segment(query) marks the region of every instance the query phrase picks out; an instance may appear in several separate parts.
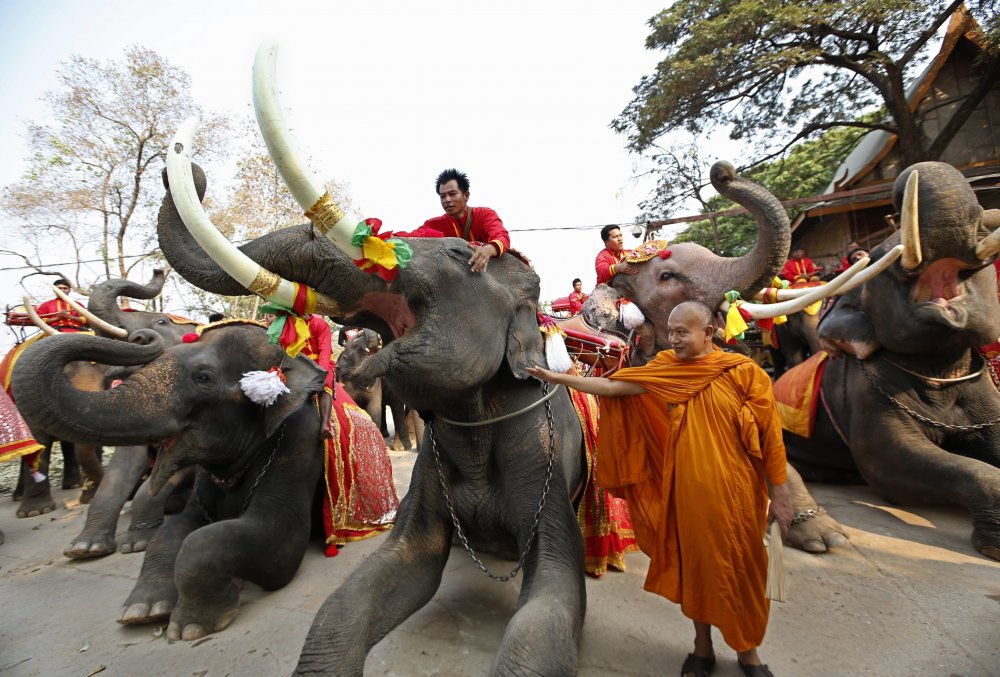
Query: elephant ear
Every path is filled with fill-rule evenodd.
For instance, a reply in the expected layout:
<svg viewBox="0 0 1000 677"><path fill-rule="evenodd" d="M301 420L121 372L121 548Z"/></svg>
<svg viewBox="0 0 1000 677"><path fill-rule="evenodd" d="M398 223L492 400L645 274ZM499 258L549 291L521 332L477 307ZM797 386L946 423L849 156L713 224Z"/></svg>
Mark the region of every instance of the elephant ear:
<svg viewBox="0 0 1000 677"><path fill-rule="evenodd" d="M875 335L875 329L870 318L860 305L860 290L855 290L837 300L835 304L822 319L818 328L818 335L821 347L832 355L848 354L863 360L869 359L881 346Z"/></svg>
<svg viewBox="0 0 1000 677"><path fill-rule="evenodd" d="M527 367L545 365L544 344L538 325L537 307L534 303L522 302L515 307L507 333L506 342L506 356L509 367L516 378L523 379L528 378Z"/></svg>
<svg viewBox="0 0 1000 677"><path fill-rule="evenodd" d="M285 386L292 392L281 395L271 406L265 407L264 414L265 433L268 438L273 434L285 419L299 409L315 394L323 391L327 372L312 360L302 355L292 358L284 354L280 368L285 377Z"/></svg>

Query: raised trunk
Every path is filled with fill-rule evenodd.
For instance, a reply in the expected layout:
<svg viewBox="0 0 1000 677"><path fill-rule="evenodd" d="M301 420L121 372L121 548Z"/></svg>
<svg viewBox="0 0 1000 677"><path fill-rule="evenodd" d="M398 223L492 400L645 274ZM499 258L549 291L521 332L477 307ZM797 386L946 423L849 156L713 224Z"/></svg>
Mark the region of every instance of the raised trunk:
<svg viewBox="0 0 1000 677"><path fill-rule="evenodd" d="M754 292L768 285L781 269L787 257L791 240L789 219L779 200L765 188L736 175L733 166L728 163L718 162L711 169L712 184L720 194L747 209L758 223L758 235L755 245L746 255L736 258L719 258L717 271L714 276L724 288L716 290L718 297L732 289L739 291L744 298L751 298Z"/></svg>
<svg viewBox="0 0 1000 677"><path fill-rule="evenodd" d="M385 293L385 284L381 279L358 269L350 259L326 238L316 232L309 223L286 228L260 237L238 248L255 262L283 278L305 284L334 298L342 308L355 308L363 295ZM249 295L248 291L229 275L204 252L188 231L178 213L168 190L163 200L158 218L158 235L161 250L173 268L190 283L212 293L233 296ZM196 165L191 165L199 198L204 196L206 184L204 172Z"/></svg>
<svg viewBox="0 0 1000 677"><path fill-rule="evenodd" d="M87 309L95 315L110 323L123 328L130 333L145 326L137 323L134 314L122 310L118 302L118 297L123 296L138 299L151 299L157 296L161 291L166 278L164 271L156 269L151 280L147 285L142 285L123 278L113 278L96 285L88 301Z"/></svg>
<svg viewBox="0 0 1000 677"><path fill-rule="evenodd" d="M25 350L14 366L11 383L13 395L22 414L32 428L43 430L57 438L111 445L134 445L158 442L176 432L170 425L169 403L161 398L154 400L154 394L161 393L165 375L148 370L140 372L116 388L97 392L80 391L68 382L64 370L66 363L81 360L124 366L144 365L160 355L163 349L160 337L151 331L150 344L142 345L79 334L64 334L42 340ZM160 388L149 387L158 383Z"/></svg>

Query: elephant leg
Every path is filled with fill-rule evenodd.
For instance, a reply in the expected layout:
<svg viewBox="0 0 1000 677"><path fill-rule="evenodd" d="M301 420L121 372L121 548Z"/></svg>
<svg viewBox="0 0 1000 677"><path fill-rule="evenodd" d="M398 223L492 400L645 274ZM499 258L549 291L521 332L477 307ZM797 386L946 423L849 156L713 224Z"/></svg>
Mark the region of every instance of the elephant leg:
<svg viewBox="0 0 1000 677"><path fill-rule="evenodd" d="M51 484L49 478L49 462L51 450L51 446L46 446L37 459L37 468L33 469L24 456L21 460L21 470L19 482L22 488L21 500L16 512L18 518L33 517L53 511L56 506L51 494ZM35 477L45 477L41 481L37 481Z"/></svg>
<svg viewBox="0 0 1000 677"><path fill-rule="evenodd" d="M286 519L278 518L272 501L265 507L252 507L242 517L212 523L193 532L185 540L178 554L175 569L175 579L178 591L178 601L170 616L167 634L169 640L195 640L226 628L237 615L239 604L239 580L249 580L267 590L279 589L290 581L300 566L309 539L309 495L306 501L299 501L297 506L286 506Z"/></svg>
<svg viewBox="0 0 1000 677"><path fill-rule="evenodd" d="M131 522L127 531L119 540L119 551L124 554L144 551L164 520L167 504L181 487L191 484L198 469L193 466L175 472L155 497L150 494L148 478L138 489L132 502Z"/></svg>
<svg viewBox="0 0 1000 677"><path fill-rule="evenodd" d="M145 446L118 447L112 456L101 484L90 505L83 530L64 551L65 556L78 559L107 556L115 551L115 533L120 513L129 495L150 463Z"/></svg>
<svg viewBox="0 0 1000 677"><path fill-rule="evenodd" d="M81 466L77 454L76 446L74 443L61 440L59 442L63 458L62 489L71 489L80 488L83 484L83 480Z"/></svg>
<svg viewBox="0 0 1000 677"><path fill-rule="evenodd" d="M787 544L807 552L816 553L826 552L828 549L842 545L848 541L842 526L826 513L821 513L818 505L809 492L801 476L791 464L786 464L787 484L790 493L793 513L800 521L793 523L786 541Z"/></svg>
<svg viewBox="0 0 1000 677"><path fill-rule="evenodd" d="M856 444L852 449L862 475L874 489L889 500L903 505L922 504L940 504L958 506L968 511L973 517L972 544L979 552L993 559L1000 560L1000 469L988 463L949 452L935 445L923 436L913 435L893 441L870 435L867 439Z"/></svg>
<svg viewBox="0 0 1000 677"><path fill-rule="evenodd" d="M394 397L388 402L394 424L395 437L393 449L396 449L396 439L400 442L403 450L408 450L412 449L405 413L405 409L401 401Z"/></svg>
<svg viewBox="0 0 1000 677"><path fill-rule="evenodd" d="M368 651L389 632L428 602L437 591L450 550L453 526L431 507L436 505L443 511L436 474L432 464L420 457L415 464L410 489L401 503L396 523L383 544L324 603L315 616L304 645L295 675L323 675L332 674L361 676Z"/></svg>
<svg viewBox="0 0 1000 677"><path fill-rule="evenodd" d="M568 496L550 495L529 560L525 567L518 608L507 626L491 672L495 675L576 675L578 650L586 607L583 542Z"/></svg>
<svg viewBox="0 0 1000 677"><path fill-rule="evenodd" d="M137 582L124 604L118 619L119 623L126 625L163 622L169 618L177 602L178 593L174 580L175 561L186 537L197 529L206 525L207 521L192 498L185 510L168 518L150 541Z"/></svg>
<svg viewBox="0 0 1000 677"><path fill-rule="evenodd" d="M85 477L80 498L80 504L90 504L104 476L104 468L99 454L100 446L76 444L75 449L76 457Z"/></svg>

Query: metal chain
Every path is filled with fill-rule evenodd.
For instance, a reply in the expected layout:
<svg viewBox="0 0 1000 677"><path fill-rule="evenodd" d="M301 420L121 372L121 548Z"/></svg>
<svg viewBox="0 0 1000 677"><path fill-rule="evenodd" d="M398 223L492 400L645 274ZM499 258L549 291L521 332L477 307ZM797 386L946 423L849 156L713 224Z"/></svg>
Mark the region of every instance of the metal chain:
<svg viewBox="0 0 1000 677"><path fill-rule="evenodd" d="M515 577L526 563L528 555L536 538L537 530L550 486L553 470L553 462L555 454L554 431L554 421L551 409L551 403L547 398L545 402L547 419L550 431L549 440L547 472L538 508L535 514L528 540L516 565L507 575L501 576L493 573L480 559L470 545L461 525L448 490L440 457L436 438L434 431L433 421L429 421L427 425L440 484L447 508L459 538L466 551L479 569L489 577L500 582L505 582ZM543 384L543 390L547 390L547 384Z"/></svg>
<svg viewBox="0 0 1000 677"><path fill-rule="evenodd" d="M282 423L274 448L260 472L252 484L238 514L235 517L227 519L234 519L243 515L248 508L255 491L272 464L282 441L286 426ZM213 517L210 516L202 503L198 489L198 484L196 481L194 492L195 501L202 514L209 523L216 521Z"/></svg>
<svg viewBox="0 0 1000 677"><path fill-rule="evenodd" d="M1000 423L1000 416L988 422L966 425L948 424L931 419L917 412L895 398L882 388L872 375L868 371L860 358L857 362L862 372L875 390L881 394L897 407L919 421L927 425L955 432L966 432L977 431Z"/></svg>
<svg viewBox="0 0 1000 677"><path fill-rule="evenodd" d="M826 509L821 506L817 506L816 508L811 508L797 513L792 517L791 525L795 525L821 515L826 514Z"/></svg>

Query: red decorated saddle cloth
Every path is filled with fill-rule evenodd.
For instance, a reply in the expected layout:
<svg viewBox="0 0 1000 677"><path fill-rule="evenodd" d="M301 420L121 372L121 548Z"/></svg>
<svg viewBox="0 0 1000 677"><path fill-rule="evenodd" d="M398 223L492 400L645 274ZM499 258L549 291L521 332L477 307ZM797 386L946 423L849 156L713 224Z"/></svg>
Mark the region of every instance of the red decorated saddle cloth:
<svg viewBox="0 0 1000 677"><path fill-rule="evenodd" d="M338 545L375 536L392 527L399 504L393 481L392 468L386 445L379 429L365 411L356 405L337 381L329 424L332 437L326 441L324 461L325 475L325 499L323 503L323 518L326 536L326 554L331 557L338 554Z"/></svg>
<svg viewBox="0 0 1000 677"><path fill-rule="evenodd" d="M598 373L607 374L627 364L630 347L627 338L617 333L593 327L584 320L583 316L579 314L568 319L552 318L565 335L564 341L571 359L589 365L597 367Z"/></svg>
<svg viewBox="0 0 1000 677"><path fill-rule="evenodd" d="M773 392L782 421L782 427L792 433L807 438L811 437L815 421L815 416L820 394L822 375L827 363L828 354L824 351L819 351L800 364L785 372L773 385Z"/></svg>
<svg viewBox="0 0 1000 677"><path fill-rule="evenodd" d="M13 367L25 348L45 335L39 334L13 347L0 362L0 382L4 391L0 395L0 463L17 459L41 451L44 447L34 439L29 428L17 409L10 393L11 374ZM29 460L37 461L37 456Z"/></svg>
<svg viewBox="0 0 1000 677"><path fill-rule="evenodd" d="M586 479L577 510L577 518L584 541L585 551L585 571L593 577L601 577L610 566L625 572L624 553L639 551L625 500L613 496L606 490L597 486L595 477L599 407L594 396L570 389L572 399L583 429L586 452Z"/></svg>

